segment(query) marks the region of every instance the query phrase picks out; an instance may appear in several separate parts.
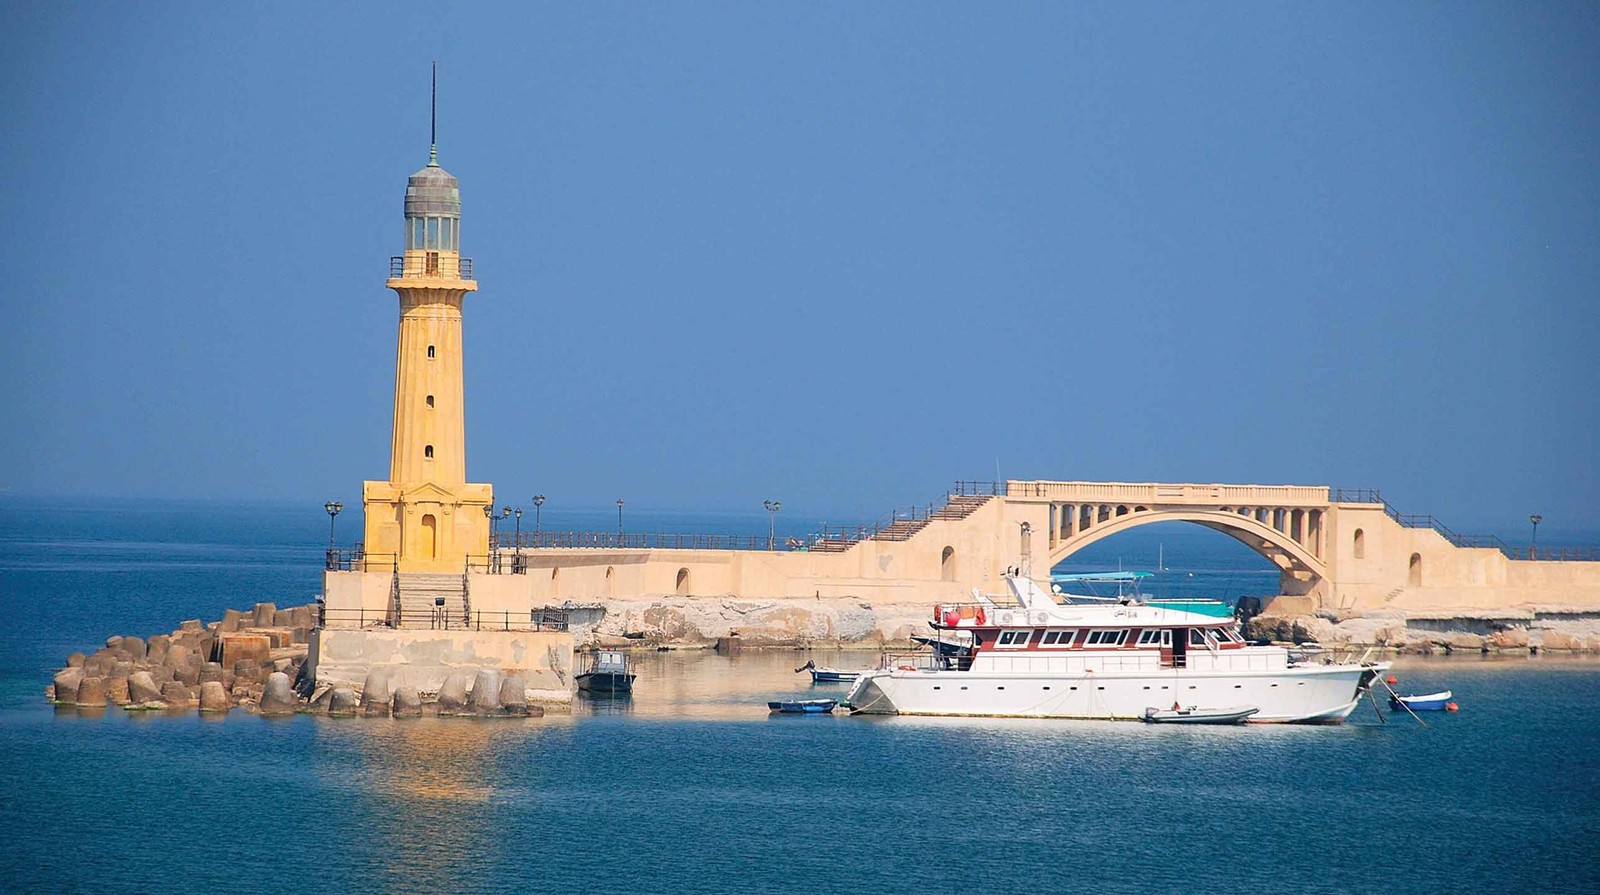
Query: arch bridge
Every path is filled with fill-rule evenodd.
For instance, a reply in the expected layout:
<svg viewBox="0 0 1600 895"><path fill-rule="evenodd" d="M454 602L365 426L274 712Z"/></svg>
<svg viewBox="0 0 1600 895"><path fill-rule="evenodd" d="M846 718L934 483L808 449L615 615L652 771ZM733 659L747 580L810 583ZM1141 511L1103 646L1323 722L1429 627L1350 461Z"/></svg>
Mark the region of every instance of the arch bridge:
<svg viewBox="0 0 1600 895"><path fill-rule="evenodd" d="M1173 521L1193 522L1229 535L1273 562L1286 578L1312 585L1328 576L1326 532L1331 490L1325 486L1290 486L1032 481L1008 481L1007 500L1026 503L1049 503L1048 560L1052 567L1077 551L1104 538L1142 525Z"/></svg>

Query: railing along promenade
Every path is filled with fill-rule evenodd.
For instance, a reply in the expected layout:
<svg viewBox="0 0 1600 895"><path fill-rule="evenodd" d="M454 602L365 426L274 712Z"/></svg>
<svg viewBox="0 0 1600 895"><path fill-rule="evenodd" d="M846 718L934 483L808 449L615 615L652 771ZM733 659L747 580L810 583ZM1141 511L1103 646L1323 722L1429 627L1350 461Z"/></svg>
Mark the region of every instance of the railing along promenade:
<svg viewBox="0 0 1600 895"><path fill-rule="evenodd" d="M1333 502L1380 505L1387 516L1403 527L1431 529L1454 546L1464 548L1497 549L1510 559L1524 561L1600 561L1600 547L1516 547L1493 535L1457 533L1432 514L1409 514L1401 512L1391 504L1375 489L1334 489Z"/></svg>
<svg viewBox="0 0 1600 895"><path fill-rule="evenodd" d="M565 608L546 607L525 611L497 611L451 612L442 607L430 612L425 624L409 615L402 618L394 608L383 610L355 608L335 609L322 606L319 612L319 624L327 627L330 623L338 627L380 627L413 630L559 631L569 630L569 614Z"/></svg>
<svg viewBox="0 0 1600 895"><path fill-rule="evenodd" d="M359 541L350 549L331 548L325 551L325 569L329 571L396 572L397 556L392 553L367 553Z"/></svg>

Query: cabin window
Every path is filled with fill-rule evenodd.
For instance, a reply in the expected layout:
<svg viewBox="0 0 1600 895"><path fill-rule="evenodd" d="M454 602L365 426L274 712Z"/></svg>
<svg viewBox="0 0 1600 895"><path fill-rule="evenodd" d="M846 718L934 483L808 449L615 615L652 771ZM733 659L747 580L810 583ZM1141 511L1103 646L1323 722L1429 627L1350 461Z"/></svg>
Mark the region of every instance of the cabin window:
<svg viewBox="0 0 1600 895"><path fill-rule="evenodd" d="M1044 647L1062 648L1071 647L1076 635L1076 629L1049 629L1044 632L1040 645Z"/></svg>
<svg viewBox="0 0 1600 895"><path fill-rule="evenodd" d="M1089 647L1119 647L1125 642L1128 631L1124 629L1112 629L1110 630L1091 630L1086 638L1085 645Z"/></svg>
<svg viewBox="0 0 1600 895"><path fill-rule="evenodd" d="M1235 631L1231 629L1222 629L1221 634L1229 641L1237 643L1243 643L1244 641L1242 637Z"/></svg>
<svg viewBox="0 0 1600 895"><path fill-rule="evenodd" d="M426 395L426 406L431 409L435 407L435 397L432 395Z"/></svg>
<svg viewBox="0 0 1600 895"><path fill-rule="evenodd" d="M1032 628L1022 630L1008 630L1000 632L996 645L1001 648L1020 648L1026 646L1032 635Z"/></svg>
<svg viewBox="0 0 1600 895"><path fill-rule="evenodd" d="M1163 629L1144 629L1140 634L1137 645L1141 647L1146 647L1157 646L1161 644Z"/></svg>
<svg viewBox="0 0 1600 895"><path fill-rule="evenodd" d="M1188 633L1189 638L1188 645L1206 647L1206 640L1201 630L1191 628Z"/></svg>

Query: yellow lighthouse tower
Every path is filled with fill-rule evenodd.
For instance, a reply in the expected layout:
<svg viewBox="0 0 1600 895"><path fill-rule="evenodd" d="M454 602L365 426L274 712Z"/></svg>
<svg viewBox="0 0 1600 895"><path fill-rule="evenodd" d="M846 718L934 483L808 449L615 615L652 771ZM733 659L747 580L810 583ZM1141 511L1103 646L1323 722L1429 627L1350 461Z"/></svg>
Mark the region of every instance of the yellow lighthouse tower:
<svg viewBox="0 0 1600 895"><path fill-rule="evenodd" d="M409 177L404 204L404 255L391 258L387 286L398 294L400 309L390 473L388 480L364 482L365 548L369 555L395 554L400 572L462 572L468 555L488 553L489 522L485 511L493 506L492 485L467 483L465 471L462 306L465 295L477 289L470 260L460 257L460 196L458 180L437 164L436 131L432 136L428 166Z"/></svg>

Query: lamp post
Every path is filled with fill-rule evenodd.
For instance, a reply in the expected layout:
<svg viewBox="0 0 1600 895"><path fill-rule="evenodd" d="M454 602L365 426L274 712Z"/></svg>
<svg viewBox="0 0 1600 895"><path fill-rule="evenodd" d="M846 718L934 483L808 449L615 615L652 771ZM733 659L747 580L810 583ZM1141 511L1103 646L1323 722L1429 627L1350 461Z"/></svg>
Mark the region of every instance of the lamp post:
<svg viewBox="0 0 1600 895"><path fill-rule="evenodd" d="M1537 527L1543 518L1541 514L1531 514L1529 518L1532 525L1532 537L1530 543L1529 559L1533 559L1536 546L1537 531Z"/></svg>
<svg viewBox="0 0 1600 895"><path fill-rule="evenodd" d="M535 506L536 524L536 543L537 545L538 534L542 532L542 506L546 499L542 493L533 496L532 501Z"/></svg>
<svg viewBox="0 0 1600 895"><path fill-rule="evenodd" d="M335 517L342 511L342 503L337 501L329 501L324 504L324 508L330 517L330 533L328 550L331 551L335 549Z"/></svg>
<svg viewBox="0 0 1600 895"><path fill-rule="evenodd" d="M769 513L769 550L775 550L775 515L781 508L781 501L771 500L764 500L763 504L765 508Z"/></svg>
<svg viewBox="0 0 1600 895"><path fill-rule="evenodd" d="M618 533L619 537L618 546L620 549L624 532L623 517L623 512L624 500L619 498L616 502L618 513Z"/></svg>
<svg viewBox="0 0 1600 895"><path fill-rule="evenodd" d="M483 513L490 525L489 540L489 558L492 565L494 555L497 551L497 545L495 542L495 535L496 521L492 504L483 506Z"/></svg>

